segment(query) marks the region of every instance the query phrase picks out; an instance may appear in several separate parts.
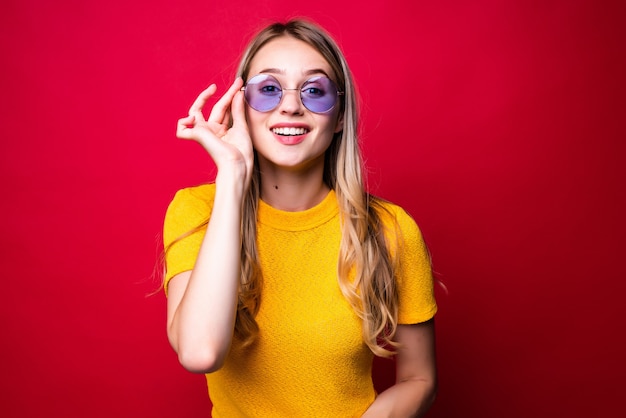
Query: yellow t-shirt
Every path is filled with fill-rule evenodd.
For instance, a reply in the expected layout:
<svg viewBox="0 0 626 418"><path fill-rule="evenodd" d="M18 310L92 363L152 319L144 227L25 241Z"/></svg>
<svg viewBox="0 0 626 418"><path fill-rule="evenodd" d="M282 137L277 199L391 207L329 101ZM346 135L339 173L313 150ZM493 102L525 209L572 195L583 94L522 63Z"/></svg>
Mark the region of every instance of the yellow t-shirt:
<svg viewBox="0 0 626 418"><path fill-rule="evenodd" d="M372 353L362 340L360 321L342 294L337 281L337 263L341 234L338 204L333 190L319 205L302 212L279 211L260 200L258 218L258 248L263 277L262 302L256 319L261 330L253 347L242 349L235 339L224 365L220 370L206 375L214 418L261 417L359 417L376 397L371 378ZM399 323L407 324L423 322L433 317L437 309L433 294L432 276L427 252L419 230L412 218L400 207L385 202L386 207L397 219L403 242L397 278L400 298ZM214 184L179 190L168 209L164 227L164 241L166 245L200 224L210 216L215 190ZM176 242L167 253L166 284L175 274L193 269L204 234L204 229Z"/></svg>

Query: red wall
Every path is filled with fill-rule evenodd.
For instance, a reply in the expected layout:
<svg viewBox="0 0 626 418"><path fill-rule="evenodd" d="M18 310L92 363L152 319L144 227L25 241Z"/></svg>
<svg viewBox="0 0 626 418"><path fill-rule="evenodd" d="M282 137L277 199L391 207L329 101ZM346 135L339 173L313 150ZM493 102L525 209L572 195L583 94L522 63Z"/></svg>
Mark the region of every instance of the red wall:
<svg viewBox="0 0 626 418"><path fill-rule="evenodd" d="M0 7L0 92L1 256L3 297L0 306L0 414L5 417L206 417L209 406L202 377L184 372L166 341L164 296L146 297L157 285L151 278L164 210L176 189L211 179L213 169L200 146L175 139L175 125L200 89L215 80L222 88L232 79L234 65L246 39L267 20L307 14L328 28L343 45L363 95L364 143L372 190L406 207L419 222L432 251L435 269L450 291L437 290L440 396L429 417L613 417L623 407L625 269L620 257L625 248L625 105L624 2L565 1L377 2L350 5L331 1L238 1L136 2L115 0L102 2L4 1ZM378 384L383 386L392 376L378 371Z"/></svg>

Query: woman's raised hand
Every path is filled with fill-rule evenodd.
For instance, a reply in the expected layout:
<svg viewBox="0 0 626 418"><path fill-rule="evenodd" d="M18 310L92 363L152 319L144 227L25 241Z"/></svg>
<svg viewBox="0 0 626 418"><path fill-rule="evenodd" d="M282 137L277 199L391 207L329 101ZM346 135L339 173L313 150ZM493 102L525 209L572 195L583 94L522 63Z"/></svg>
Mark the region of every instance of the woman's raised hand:
<svg viewBox="0 0 626 418"><path fill-rule="evenodd" d="M244 99L241 89L243 82L241 78L237 78L224 95L214 105L207 120L202 111L208 100L215 94L216 88L214 83L201 93L189 109L189 116L179 119L177 126L177 138L195 140L203 146L210 155L218 169L218 176L230 171L237 176L244 175L244 186L249 185L253 164L253 150L245 116ZM229 125L232 118L232 126Z"/></svg>

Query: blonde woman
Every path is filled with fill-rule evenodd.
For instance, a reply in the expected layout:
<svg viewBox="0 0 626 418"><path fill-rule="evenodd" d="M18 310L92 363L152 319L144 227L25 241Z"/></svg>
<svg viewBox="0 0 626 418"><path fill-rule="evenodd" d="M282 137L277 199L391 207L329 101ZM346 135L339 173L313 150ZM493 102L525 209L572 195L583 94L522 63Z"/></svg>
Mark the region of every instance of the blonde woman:
<svg viewBox="0 0 626 418"><path fill-rule="evenodd" d="M243 56L236 80L211 109L208 119L202 114L206 103L216 92L215 84L202 92L190 108L188 116L178 121L177 137L199 142L217 165L215 183L179 190L168 209L163 230L166 253L167 334L181 364L189 371L206 374L214 417L421 417L434 400L437 387L433 319L436 309L429 258L418 227L409 215L399 207L368 194L364 189L357 133L357 111L354 85L344 56L330 36L314 24L299 19L265 28L253 39ZM377 395L371 380L372 356L395 357L396 384Z"/></svg>

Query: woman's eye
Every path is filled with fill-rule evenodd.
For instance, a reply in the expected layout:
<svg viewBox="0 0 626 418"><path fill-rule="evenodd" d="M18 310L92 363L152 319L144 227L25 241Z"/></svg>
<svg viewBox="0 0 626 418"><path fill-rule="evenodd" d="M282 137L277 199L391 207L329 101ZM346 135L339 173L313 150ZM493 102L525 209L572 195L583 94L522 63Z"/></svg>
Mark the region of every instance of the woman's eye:
<svg viewBox="0 0 626 418"><path fill-rule="evenodd" d="M324 95L324 91L321 89L317 87L306 87L303 91L304 94L310 96L322 96Z"/></svg>
<svg viewBox="0 0 626 418"><path fill-rule="evenodd" d="M261 93L268 94L276 94L280 92L280 88L274 85L265 85L260 88Z"/></svg>

